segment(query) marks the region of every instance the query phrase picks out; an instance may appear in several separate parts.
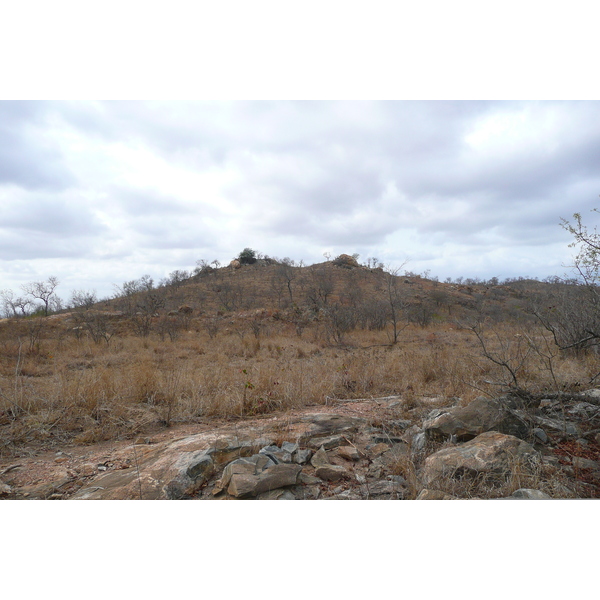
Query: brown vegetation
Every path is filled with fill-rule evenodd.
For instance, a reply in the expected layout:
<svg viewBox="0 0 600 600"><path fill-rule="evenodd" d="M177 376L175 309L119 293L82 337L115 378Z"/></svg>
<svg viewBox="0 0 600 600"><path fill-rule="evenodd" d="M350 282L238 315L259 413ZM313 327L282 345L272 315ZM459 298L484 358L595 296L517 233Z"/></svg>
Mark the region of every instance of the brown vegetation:
<svg viewBox="0 0 600 600"><path fill-rule="evenodd" d="M559 352L555 339L528 309L532 297L542 298L554 284L519 282L513 286L461 285L444 284L418 277L386 273L383 269L325 263L304 268L289 261L260 261L240 268L208 268L187 279L155 288L147 278L124 285L115 300L75 305L68 313L7 319L0 322L0 456L21 452L28 447L128 438L153 428L214 417L239 418L314 404L325 404L336 398L369 398L400 394L407 410L418 408L422 397L434 397L449 403L461 399L465 404L481 393L494 395L507 390L535 392L572 390L589 383L600 370L600 362L595 352Z"/></svg>

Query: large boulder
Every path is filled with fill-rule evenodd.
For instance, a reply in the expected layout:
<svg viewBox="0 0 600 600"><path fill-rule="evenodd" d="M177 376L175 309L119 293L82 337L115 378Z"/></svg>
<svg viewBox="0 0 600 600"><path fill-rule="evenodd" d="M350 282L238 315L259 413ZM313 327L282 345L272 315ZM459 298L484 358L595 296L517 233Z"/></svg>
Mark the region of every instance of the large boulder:
<svg viewBox="0 0 600 600"><path fill-rule="evenodd" d="M529 426L513 409L509 408L503 399L491 399L483 397L478 397L465 407L455 407L445 411L437 409L423 422L423 429L426 433L428 438L446 439L454 436L457 441L467 441L487 431L495 431L517 437L521 439L527 439L530 434Z"/></svg>
<svg viewBox="0 0 600 600"><path fill-rule="evenodd" d="M352 256L345 254L341 254L332 261L334 265L346 268L356 268L360 266L356 259Z"/></svg>
<svg viewBox="0 0 600 600"><path fill-rule="evenodd" d="M522 474L533 474L538 467L540 455L531 445L514 436L504 434L494 431L489 431L481 434L470 441L456 446L445 448L427 457L419 474L421 480L425 487L439 489L439 485L450 480L457 480L468 479L492 484L499 483L505 483L511 473L517 471Z"/></svg>

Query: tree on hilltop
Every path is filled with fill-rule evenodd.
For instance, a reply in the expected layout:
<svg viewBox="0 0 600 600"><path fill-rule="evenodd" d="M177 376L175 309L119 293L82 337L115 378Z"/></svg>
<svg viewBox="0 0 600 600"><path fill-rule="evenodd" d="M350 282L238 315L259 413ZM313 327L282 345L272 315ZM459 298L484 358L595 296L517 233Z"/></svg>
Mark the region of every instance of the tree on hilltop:
<svg viewBox="0 0 600 600"><path fill-rule="evenodd" d="M257 255L256 251L250 248L246 248L238 255L237 260L243 265L248 265L256 263L257 259Z"/></svg>

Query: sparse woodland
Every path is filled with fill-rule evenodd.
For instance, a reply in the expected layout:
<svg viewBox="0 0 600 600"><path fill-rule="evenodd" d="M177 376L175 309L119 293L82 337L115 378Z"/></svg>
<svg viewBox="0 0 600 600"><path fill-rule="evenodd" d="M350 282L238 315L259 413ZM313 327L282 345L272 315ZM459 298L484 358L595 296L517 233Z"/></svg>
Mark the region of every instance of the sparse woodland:
<svg viewBox="0 0 600 600"><path fill-rule="evenodd" d="M581 276L572 280L440 281L412 273L389 270L372 258L362 265L349 255L308 266L246 252L228 266L201 260L194 272L177 271L156 285L148 276L121 285L114 298L99 301L93 292L76 292L68 303L58 300L56 278L29 286L29 296L17 298L11 291L3 291L5 317L0 322L0 456L19 456L33 449L128 438L181 423L193 423L216 417L238 420L306 406L326 404L335 400L400 396L403 401L402 415L420 410L422 398L436 398L441 405L467 405L478 396L565 397L596 386L600 377L600 320L591 263L577 257Z"/></svg>

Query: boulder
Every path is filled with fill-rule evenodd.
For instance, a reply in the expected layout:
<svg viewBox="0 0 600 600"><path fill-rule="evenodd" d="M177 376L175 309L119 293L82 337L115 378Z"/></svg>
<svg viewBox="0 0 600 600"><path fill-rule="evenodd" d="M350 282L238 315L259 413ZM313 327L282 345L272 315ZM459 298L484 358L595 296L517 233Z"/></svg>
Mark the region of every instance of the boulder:
<svg viewBox="0 0 600 600"><path fill-rule="evenodd" d="M334 265L346 268L356 268L360 266L356 259L349 255L345 254L341 254L332 261Z"/></svg>
<svg viewBox="0 0 600 600"><path fill-rule="evenodd" d="M456 407L445 411L437 409L430 414L429 418L424 421L423 428L429 438L446 439L455 436L457 441L467 441L474 438L480 434L489 431L495 431L517 437L525 440L529 434L529 428L526 422L511 409L503 399L491 399L483 397L478 397L465 407Z"/></svg>
<svg viewBox="0 0 600 600"><path fill-rule="evenodd" d="M426 458L420 473L420 478L426 487L449 479L476 478L490 482L504 482L518 462L521 472L533 473L539 461L540 455L531 445L514 436L492 431L483 433L470 441L459 445L440 450Z"/></svg>

